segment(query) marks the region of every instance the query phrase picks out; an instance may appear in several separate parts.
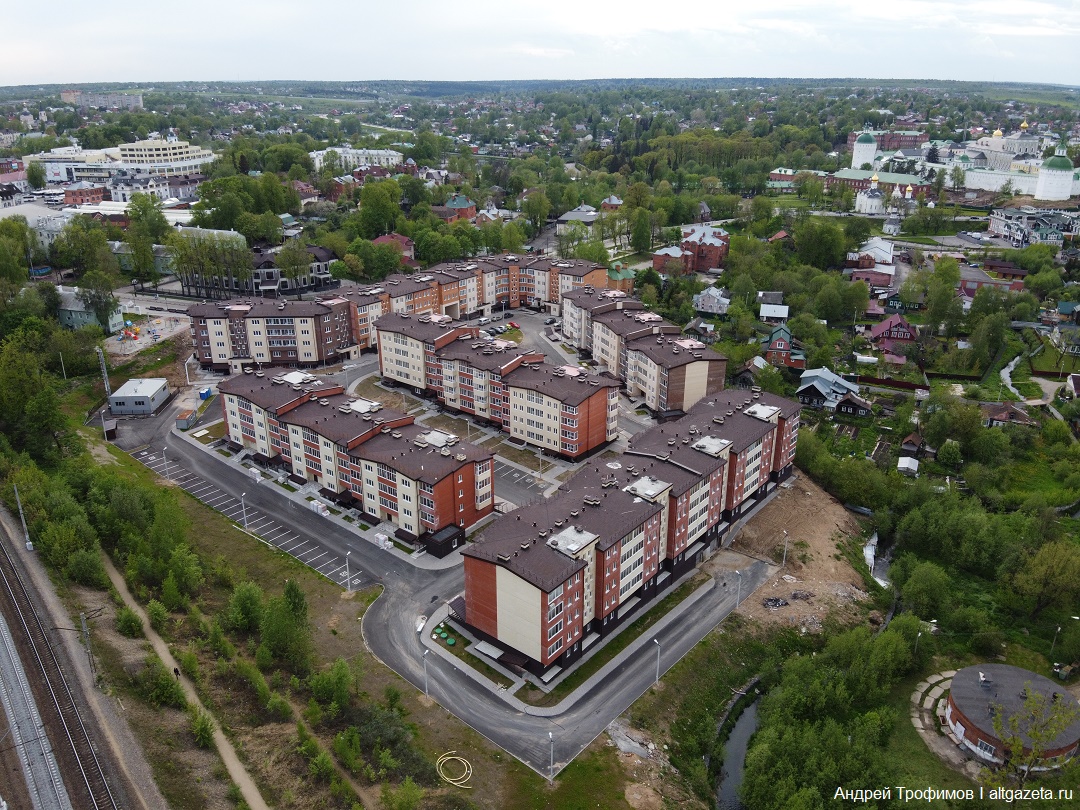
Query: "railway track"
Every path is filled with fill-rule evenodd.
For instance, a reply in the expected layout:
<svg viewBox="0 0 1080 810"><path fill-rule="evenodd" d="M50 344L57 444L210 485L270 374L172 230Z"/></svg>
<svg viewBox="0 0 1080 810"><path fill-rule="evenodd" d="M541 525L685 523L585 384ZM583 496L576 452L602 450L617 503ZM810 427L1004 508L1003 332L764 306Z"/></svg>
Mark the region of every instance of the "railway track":
<svg viewBox="0 0 1080 810"><path fill-rule="evenodd" d="M29 680L34 684L37 705L56 756L66 777L64 784L73 807L94 810L120 810L55 653L10 553L6 538L0 537L0 601L6 602L8 622Z"/></svg>

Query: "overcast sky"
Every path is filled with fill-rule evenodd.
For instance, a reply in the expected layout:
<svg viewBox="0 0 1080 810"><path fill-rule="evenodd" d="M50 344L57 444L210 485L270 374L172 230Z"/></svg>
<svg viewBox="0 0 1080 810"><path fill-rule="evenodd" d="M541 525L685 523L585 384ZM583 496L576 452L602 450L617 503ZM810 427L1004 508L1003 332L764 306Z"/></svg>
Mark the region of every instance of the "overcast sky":
<svg viewBox="0 0 1080 810"><path fill-rule="evenodd" d="M0 54L0 84L123 82L146 86L156 81L289 79L350 80L401 79L417 80L578 79L617 77L849 77L1021 81L1080 84L1080 0L778 0L573 0L506 0L484 3L451 3L444 0L328 0L306 3L295 0L180 0L162 5L124 0L67 3L36 20L26 37L10 30Z"/></svg>

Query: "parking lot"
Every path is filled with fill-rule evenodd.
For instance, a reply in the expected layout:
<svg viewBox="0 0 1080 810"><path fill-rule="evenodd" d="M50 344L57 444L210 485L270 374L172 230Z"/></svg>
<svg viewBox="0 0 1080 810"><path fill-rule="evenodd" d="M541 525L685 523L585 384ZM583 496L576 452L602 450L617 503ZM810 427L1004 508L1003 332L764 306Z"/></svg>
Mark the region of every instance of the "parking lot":
<svg viewBox="0 0 1080 810"><path fill-rule="evenodd" d="M187 470L184 466L168 459L168 452L147 449L134 452L135 458L156 473L177 484L194 497L232 520L266 544L286 553L335 582L345 586L347 569L345 560L291 529L286 528L255 507L234 497ZM367 579L354 568L348 571L352 588L361 588ZM260 486L259 480L252 479L252 487Z"/></svg>
<svg viewBox="0 0 1080 810"><path fill-rule="evenodd" d="M549 488L552 484L526 472L517 467L503 462L496 458L493 467L495 490L498 497L519 505L542 496L545 490Z"/></svg>

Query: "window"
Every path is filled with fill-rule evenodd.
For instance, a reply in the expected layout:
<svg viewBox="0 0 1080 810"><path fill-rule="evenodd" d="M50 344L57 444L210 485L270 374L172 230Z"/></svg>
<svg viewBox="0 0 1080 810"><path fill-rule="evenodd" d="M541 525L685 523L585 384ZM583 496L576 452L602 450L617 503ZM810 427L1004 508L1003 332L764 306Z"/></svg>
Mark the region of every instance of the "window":
<svg viewBox="0 0 1080 810"><path fill-rule="evenodd" d="M996 748L993 746L980 739L978 742L977 746L980 751L992 757L995 754Z"/></svg>
<svg viewBox="0 0 1080 810"><path fill-rule="evenodd" d="M559 616L563 612L564 606L562 602L549 606L548 613L548 621L551 621Z"/></svg>
<svg viewBox="0 0 1080 810"><path fill-rule="evenodd" d="M563 622L561 619L549 627L548 634L548 640L550 640L560 633L563 627Z"/></svg>
<svg viewBox="0 0 1080 810"><path fill-rule="evenodd" d="M561 638L558 638L555 643L549 646L548 651L548 656L550 657L556 654L562 647L563 642Z"/></svg>

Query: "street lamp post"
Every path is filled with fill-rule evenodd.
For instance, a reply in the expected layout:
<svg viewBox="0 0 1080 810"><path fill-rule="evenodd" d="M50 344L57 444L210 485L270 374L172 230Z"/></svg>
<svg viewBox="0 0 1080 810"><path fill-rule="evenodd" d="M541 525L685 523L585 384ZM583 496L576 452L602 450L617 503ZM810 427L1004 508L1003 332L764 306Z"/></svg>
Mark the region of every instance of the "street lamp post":
<svg viewBox="0 0 1080 810"><path fill-rule="evenodd" d="M919 641L922 635L922 633L920 630L917 634L917 636L916 641L914 649L914 654L917 658L918 647Z"/></svg>
<svg viewBox="0 0 1080 810"><path fill-rule="evenodd" d="M1056 640L1061 629L1060 624L1056 628L1049 656L1052 663L1053 661L1053 651L1056 645Z"/></svg>
<svg viewBox="0 0 1080 810"><path fill-rule="evenodd" d="M167 480L172 480L169 474L167 456L167 445L163 445L162 453L164 469Z"/></svg>
<svg viewBox="0 0 1080 810"><path fill-rule="evenodd" d="M241 492L242 520L244 528L247 529L248 525L246 515L246 506L245 499L246 493Z"/></svg>
<svg viewBox="0 0 1080 810"><path fill-rule="evenodd" d="M349 565L349 557L351 553L351 550L347 551L346 558L346 568L347 590L348 593L351 593L351 577ZM426 656L426 650L425 653Z"/></svg>
<svg viewBox="0 0 1080 810"><path fill-rule="evenodd" d="M428 674L427 664L426 662L428 654L431 650L425 649L422 656L424 671L424 692L426 696L429 695Z"/></svg>
<svg viewBox="0 0 1080 810"><path fill-rule="evenodd" d="M787 530L783 530L784 538L784 546L782 567L786 567L786 557L788 549L788 534Z"/></svg>
<svg viewBox="0 0 1080 810"><path fill-rule="evenodd" d="M553 767L554 763L553 742L553 733L549 731L548 736L549 736L550 752L549 775L549 781L553 781Z"/></svg>
<svg viewBox="0 0 1080 810"><path fill-rule="evenodd" d="M653 640L656 647L657 658L656 663L656 677L653 685L658 685L660 674L660 667L661 645L659 641L655 637Z"/></svg>
<svg viewBox="0 0 1080 810"><path fill-rule="evenodd" d="M741 592L742 574L740 570L736 569L735 573L736 573L738 577L737 597L736 604L737 608L741 602Z"/></svg>

